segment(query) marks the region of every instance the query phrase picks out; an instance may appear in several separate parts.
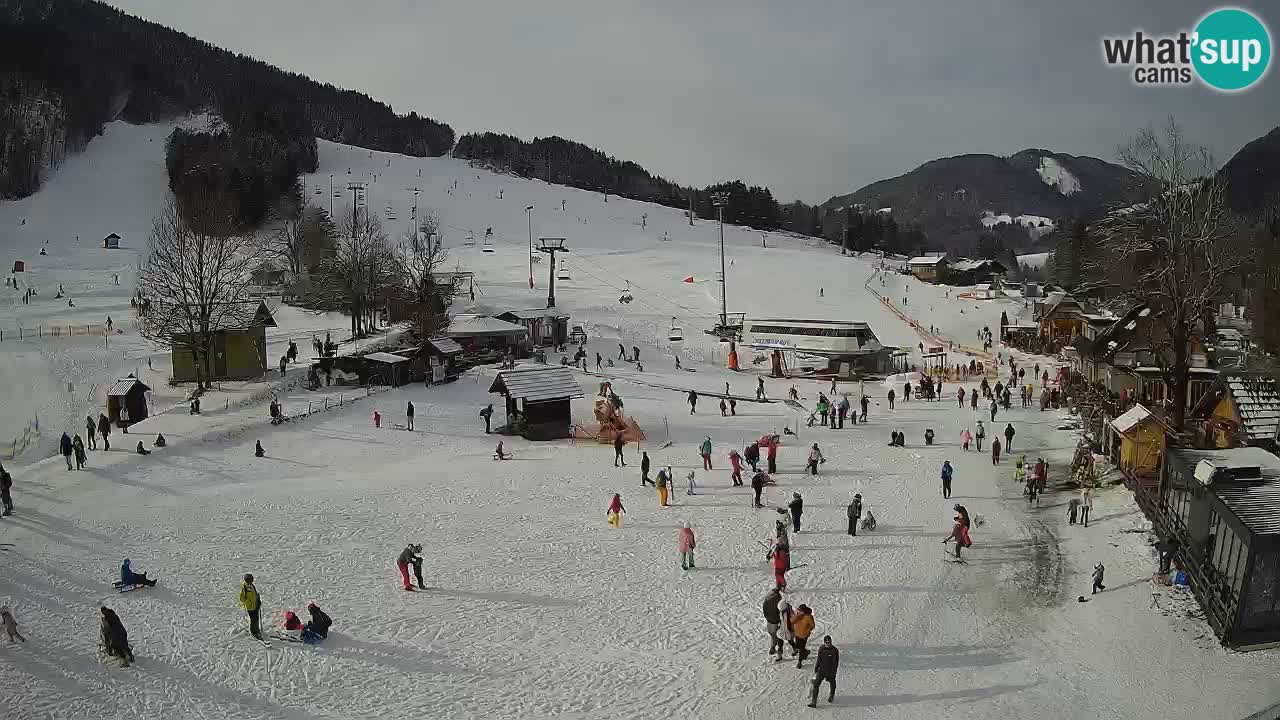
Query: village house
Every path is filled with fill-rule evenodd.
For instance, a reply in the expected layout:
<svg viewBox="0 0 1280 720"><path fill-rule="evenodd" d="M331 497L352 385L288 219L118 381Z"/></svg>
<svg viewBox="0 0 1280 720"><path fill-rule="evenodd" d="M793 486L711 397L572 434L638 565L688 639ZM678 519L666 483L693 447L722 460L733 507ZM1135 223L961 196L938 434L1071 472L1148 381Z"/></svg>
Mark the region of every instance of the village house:
<svg viewBox="0 0 1280 720"><path fill-rule="evenodd" d="M938 256L924 256L912 258L907 262L908 272L921 281L933 283L941 282L947 274L948 260L946 255Z"/></svg>
<svg viewBox="0 0 1280 720"><path fill-rule="evenodd" d="M1255 446L1274 452L1280 450L1280 382L1275 378L1257 374L1220 375L1192 410L1191 417L1197 421L1197 442L1202 448L1227 448Z"/></svg>
<svg viewBox="0 0 1280 720"><path fill-rule="evenodd" d="M266 328L276 326L272 313L267 304L261 301L245 301L245 320L239 327L229 327L218 330L212 334L209 356L204 375L205 380L251 379L259 377L266 371L268 364L266 354ZM194 341L189 335L179 335L174 338L171 346L172 380L176 382L192 382L196 380L196 366L195 353L192 348Z"/></svg>

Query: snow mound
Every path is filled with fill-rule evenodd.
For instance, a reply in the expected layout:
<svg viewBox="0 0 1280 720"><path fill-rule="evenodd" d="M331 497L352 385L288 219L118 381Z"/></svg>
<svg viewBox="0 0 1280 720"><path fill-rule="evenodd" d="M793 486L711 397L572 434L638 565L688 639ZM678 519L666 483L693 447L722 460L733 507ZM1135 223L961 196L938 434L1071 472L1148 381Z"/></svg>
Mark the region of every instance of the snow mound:
<svg viewBox="0 0 1280 720"><path fill-rule="evenodd" d="M1068 196L1080 190L1081 186L1079 180L1065 168L1060 165L1055 159L1046 156L1041 158L1038 172L1043 182L1050 186L1055 188L1062 194Z"/></svg>

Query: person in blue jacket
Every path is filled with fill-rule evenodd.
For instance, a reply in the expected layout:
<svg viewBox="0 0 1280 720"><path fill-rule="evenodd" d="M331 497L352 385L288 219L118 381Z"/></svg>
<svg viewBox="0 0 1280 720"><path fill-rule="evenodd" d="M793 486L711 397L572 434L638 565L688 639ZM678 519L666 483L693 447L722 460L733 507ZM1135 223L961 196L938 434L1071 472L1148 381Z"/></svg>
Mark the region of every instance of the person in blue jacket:
<svg viewBox="0 0 1280 720"><path fill-rule="evenodd" d="M145 573L137 573L132 570L130 559L124 559L120 571L120 585L125 586L140 585L155 586L158 581L154 579L149 579Z"/></svg>
<svg viewBox="0 0 1280 720"><path fill-rule="evenodd" d="M945 499L951 497L951 492L953 469L948 459L943 464L941 470L942 494Z"/></svg>

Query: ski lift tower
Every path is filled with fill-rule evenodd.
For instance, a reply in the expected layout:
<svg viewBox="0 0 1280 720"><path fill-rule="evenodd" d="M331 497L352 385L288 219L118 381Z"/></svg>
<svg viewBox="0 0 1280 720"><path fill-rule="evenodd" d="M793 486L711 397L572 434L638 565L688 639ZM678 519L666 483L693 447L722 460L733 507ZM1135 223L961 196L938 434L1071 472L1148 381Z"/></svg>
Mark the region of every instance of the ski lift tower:
<svg viewBox="0 0 1280 720"><path fill-rule="evenodd" d="M550 254L549 281L549 288L546 308L555 308L556 253L571 251L564 246L565 238L539 237L538 251Z"/></svg>
<svg viewBox="0 0 1280 720"><path fill-rule="evenodd" d="M720 266L720 281L722 288L722 307L717 327L713 329L712 334L729 339L731 352L736 349L734 343L738 338L738 328L730 326L727 308L727 282L725 260L723 213L729 198L729 192L716 192L711 195L713 205L717 208L719 224Z"/></svg>

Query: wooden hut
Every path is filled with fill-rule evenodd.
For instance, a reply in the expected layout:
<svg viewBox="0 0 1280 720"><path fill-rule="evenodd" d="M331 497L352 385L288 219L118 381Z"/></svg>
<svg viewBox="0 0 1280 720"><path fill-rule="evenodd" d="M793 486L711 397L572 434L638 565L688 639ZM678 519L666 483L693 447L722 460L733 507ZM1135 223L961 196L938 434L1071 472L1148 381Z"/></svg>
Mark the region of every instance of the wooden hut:
<svg viewBox="0 0 1280 720"><path fill-rule="evenodd" d="M146 394L151 389L131 374L127 377L119 380L108 389L107 396L107 416L110 421L121 427L126 427L133 423L140 422L148 417L148 408Z"/></svg>
<svg viewBox="0 0 1280 720"><path fill-rule="evenodd" d="M503 394L510 432L532 440L545 440L570 437L572 424L571 399L585 397L575 376L568 367L532 365L499 372L488 392Z"/></svg>

